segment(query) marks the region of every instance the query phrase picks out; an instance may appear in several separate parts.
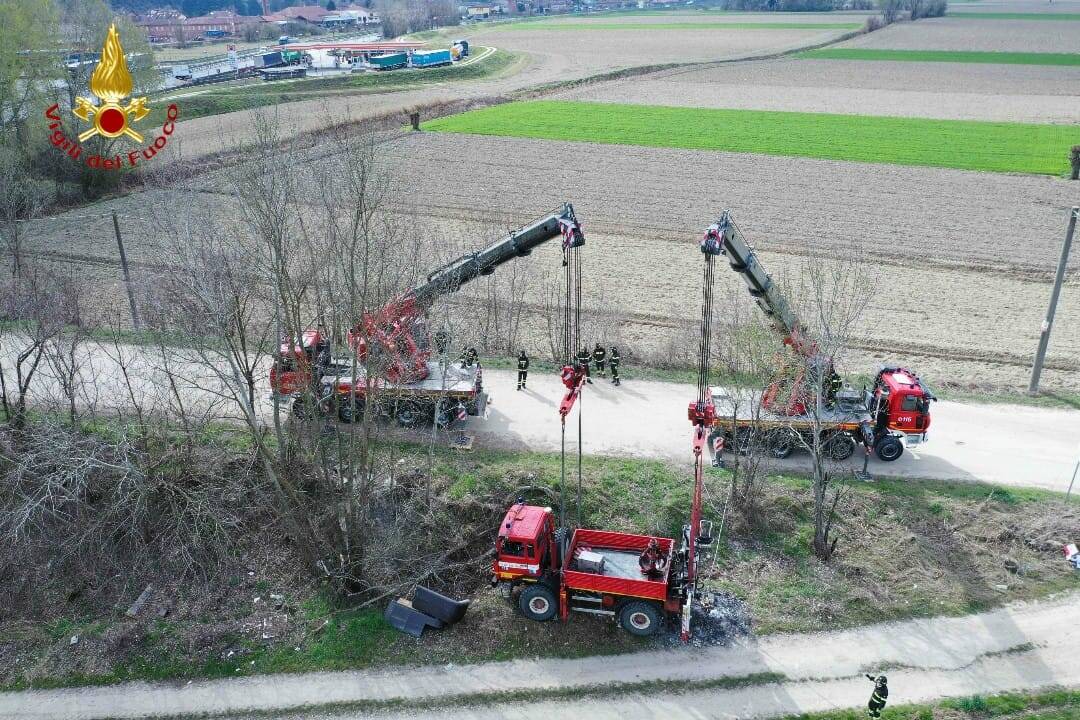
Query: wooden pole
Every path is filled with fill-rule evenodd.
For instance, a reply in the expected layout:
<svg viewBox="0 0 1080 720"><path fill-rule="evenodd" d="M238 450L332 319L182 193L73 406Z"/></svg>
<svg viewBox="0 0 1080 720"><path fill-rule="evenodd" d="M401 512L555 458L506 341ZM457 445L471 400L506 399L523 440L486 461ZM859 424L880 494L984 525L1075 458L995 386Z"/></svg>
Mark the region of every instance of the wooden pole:
<svg viewBox="0 0 1080 720"><path fill-rule="evenodd" d="M127 258L120 231L117 214L114 210L112 216L114 230L119 252L124 280L128 297L134 330L141 330L141 325L138 313Z"/></svg>
<svg viewBox="0 0 1080 720"><path fill-rule="evenodd" d="M1080 145L1072 146L1070 159L1071 163L1071 179L1076 180L1080 179Z"/></svg>
<svg viewBox="0 0 1080 720"><path fill-rule="evenodd" d="M1070 210L1069 221L1066 236L1063 244L1046 318L1041 328L1040 340L1034 362L1031 378L1027 394L1033 395L1037 393L1050 335L1063 282L1077 220L1080 215L1080 207L1075 206Z"/></svg>

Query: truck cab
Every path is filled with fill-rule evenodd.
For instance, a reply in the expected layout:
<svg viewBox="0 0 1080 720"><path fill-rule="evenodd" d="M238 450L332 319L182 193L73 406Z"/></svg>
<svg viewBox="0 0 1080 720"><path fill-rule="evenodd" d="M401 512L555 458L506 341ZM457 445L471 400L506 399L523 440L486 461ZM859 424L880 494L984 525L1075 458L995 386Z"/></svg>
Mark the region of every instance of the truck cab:
<svg viewBox="0 0 1080 720"><path fill-rule="evenodd" d="M530 506L519 502L509 508L501 522L496 540L496 556L493 562L493 582L535 581L549 571L558 570L558 551L555 540L555 524L551 507Z"/></svg>
<svg viewBox="0 0 1080 720"><path fill-rule="evenodd" d="M325 361L329 352L329 344L319 330L305 330L302 334L299 342L291 342L287 339L282 342L270 370L270 385L273 392L278 395L289 396L299 392L311 383L311 370L316 361Z"/></svg>
<svg viewBox="0 0 1080 720"><path fill-rule="evenodd" d="M929 404L937 399L915 373L905 368L887 365L878 372L867 403L878 430L903 433L909 445L925 441L931 422Z"/></svg>

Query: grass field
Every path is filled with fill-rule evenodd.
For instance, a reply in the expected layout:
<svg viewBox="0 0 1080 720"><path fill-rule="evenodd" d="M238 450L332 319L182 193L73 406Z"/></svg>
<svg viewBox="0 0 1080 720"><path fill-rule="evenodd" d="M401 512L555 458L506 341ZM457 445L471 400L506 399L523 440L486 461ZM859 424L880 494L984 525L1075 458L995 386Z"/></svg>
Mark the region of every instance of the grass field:
<svg viewBox="0 0 1080 720"><path fill-rule="evenodd" d="M706 585L739 598L752 621L753 633L813 632L915 617L960 615L1076 588L1078 579L1062 560L1054 538L1075 525L1076 511L1062 507L1060 494L969 482L957 483L881 478L872 483L848 483L838 510L839 555L825 566L810 553L814 508L808 479L772 475L763 487L758 525L749 528L737 512L724 513L731 472L708 468L706 518L718 522L726 514L723 539L704 573ZM279 570L254 560L254 572L241 572L207 596L197 581L164 592L176 605L169 617L128 618L114 608L90 612L87 605L61 603L40 620L0 622L0 631L24 660L21 666L0 664L0 690L184 678L214 677L411 664L467 663L543 655L571 657L628 652L659 646L617 630L613 624L579 618L570 623L527 624L495 593L479 589L464 623L416 642L391 630L381 618L382 607L349 609L337 605L283 566ZM584 458L581 518L584 526L664 534L679 533L691 497L687 470L658 461L588 456ZM559 496L560 457L554 453L479 450L466 456L441 446L434 452L434 491L442 503L501 502L524 494L532 502L554 503ZM268 610L251 598L281 591L292 609L287 632L271 641L261 638L258 622ZM427 467L427 445L381 444L380 460L404 473ZM1013 558L1025 571L1013 576L1000 565L1002 556ZM575 513L575 479L569 478L567 508ZM108 424L94 423L92 432L110 432ZM485 569L478 567L477 586L486 584ZM953 528L965 528L962 540L953 535ZM81 637L77 649L68 644L74 635ZM1008 583L1007 592L994 588L995 583ZM863 541L872 530L874 543Z"/></svg>
<svg viewBox="0 0 1080 720"><path fill-rule="evenodd" d="M1058 53L998 52L915 50L898 50L859 48L826 48L799 53L797 57L820 59L886 61L934 62L1066 66L1080 66L1080 54Z"/></svg>
<svg viewBox="0 0 1080 720"><path fill-rule="evenodd" d="M959 13L949 13L949 17L957 17L1000 20L1027 20L1050 21L1080 21L1080 13L1050 13L1000 12L983 12L979 11L971 12L964 11Z"/></svg>
<svg viewBox="0 0 1080 720"><path fill-rule="evenodd" d="M615 30L638 31L685 30L733 30L790 29L811 30L856 29L863 26L859 23L811 23L789 22L689 22L637 23L589 21L542 21L510 24L500 29L521 31L560 29L565 30Z"/></svg>
<svg viewBox="0 0 1080 720"><path fill-rule="evenodd" d="M1080 143L1080 127L1048 125L764 111L686 108L561 101L538 101L505 104L424 123L426 130L472 134L538 138L542 139L808 157L874 163L941 167L985 171L1060 175L1068 170L1068 148Z"/></svg>

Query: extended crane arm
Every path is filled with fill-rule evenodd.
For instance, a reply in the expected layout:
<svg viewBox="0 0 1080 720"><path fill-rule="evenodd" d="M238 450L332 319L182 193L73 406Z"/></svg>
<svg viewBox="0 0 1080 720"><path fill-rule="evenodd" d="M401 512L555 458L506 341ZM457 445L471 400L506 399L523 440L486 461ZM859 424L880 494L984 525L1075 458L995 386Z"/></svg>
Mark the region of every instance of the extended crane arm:
<svg viewBox="0 0 1080 720"><path fill-rule="evenodd" d="M360 323L350 331L347 340L361 358L365 358L372 347L379 354L384 376L392 382L423 380L429 373L427 365L431 352L424 314L436 298L456 292L462 285L480 276L491 274L499 266L515 258L529 255L533 249L550 239L562 235L564 246L583 244L584 238L572 206L566 203L558 209L538 220L507 235L481 250L466 254L431 273L422 284L392 300L376 311L365 314Z"/></svg>
<svg viewBox="0 0 1080 720"><path fill-rule="evenodd" d="M727 255L731 268L741 275L757 305L769 318L774 328L795 351L806 357L812 357L817 349L815 342L805 334L795 313L770 276L761 264L756 254L730 216L729 212L724 211L719 220L706 230L706 239L712 239L721 245L722 253Z"/></svg>
<svg viewBox="0 0 1080 720"><path fill-rule="evenodd" d="M566 242L576 242L583 235L570 204L566 203L561 208L530 224L512 232L501 239L478 251L466 254L429 274L426 281L408 293L419 305L428 305L437 297L454 292L463 285L479 276L491 274L498 266L515 258L529 255L534 248L561 234Z"/></svg>

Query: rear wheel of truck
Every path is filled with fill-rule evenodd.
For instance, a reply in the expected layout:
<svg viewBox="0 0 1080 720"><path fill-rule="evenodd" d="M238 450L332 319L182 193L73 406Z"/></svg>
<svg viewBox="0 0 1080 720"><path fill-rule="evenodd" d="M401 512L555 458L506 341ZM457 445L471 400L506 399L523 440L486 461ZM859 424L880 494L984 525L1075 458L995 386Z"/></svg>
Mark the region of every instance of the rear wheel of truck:
<svg viewBox="0 0 1080 720"><path fill-rule="evenodd" d="M778 459L783 459L789 457L793 452L795 445L795 439L790 431L783 429L778 429L769 433L767 437L767 444L769 455Z"/></svg>
<svg viewBox="0 0 1080 720"><path fill-rule="evenodd" d="M423 417L422 409L418 403L411 401L406 401L399 404L397 408L397 420L400 426L410 428L419 425Z"/></svg>
<svg viewBox="0 0 1080 720"><path fill-rule="evenodd" d="M338 416L341 421L346 424L357 422L362 418L364 411L363 401L358 398L354 399L346 397L338 399Z"/></svg>
<svg viewBox="0 0 1080 720"><path fill-rule="evenodd" d="M656 606L647 602L635 601L626 604L620 612L619 617L621 626L632 634L639 636L650 636L656 633L660 624L660 614Z"/></svg>
<svg viewBox="0 0 1080 720"><path fill-rule="evenodd" d="M837 461L842 461L848 459L854 454L857 444L855 440L849 433L843 432L837 432L826 439L823 446L824 453L831 459Z"/></svg>
<svg viewBox="0 0 1080 720"><path fill-rule="evenodd" d="M875 444L874 449L876 454L882 461L889 462L894 461L900 457L903 453L904 449L902 441L897 436L887 435L878 440Z"/></svg>
<svg viewBox="0 0 1080 720"><path fill-rule="evenodd" d="M538 583L527 586L521 593L519 599L519 606L523 614L529 619L540 622L550 620L555 616L557 609L555 592L547 586Z"/></svg>

